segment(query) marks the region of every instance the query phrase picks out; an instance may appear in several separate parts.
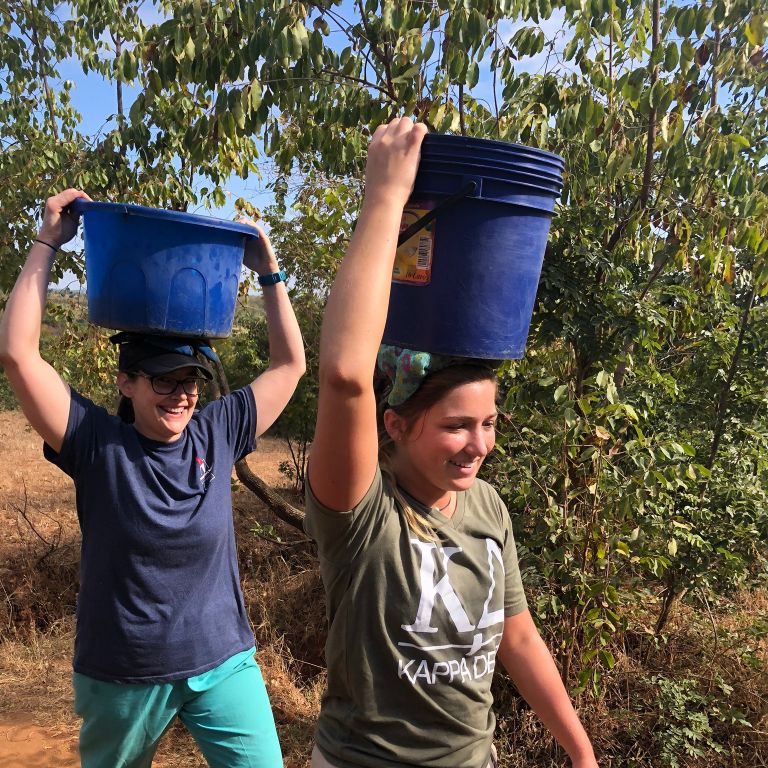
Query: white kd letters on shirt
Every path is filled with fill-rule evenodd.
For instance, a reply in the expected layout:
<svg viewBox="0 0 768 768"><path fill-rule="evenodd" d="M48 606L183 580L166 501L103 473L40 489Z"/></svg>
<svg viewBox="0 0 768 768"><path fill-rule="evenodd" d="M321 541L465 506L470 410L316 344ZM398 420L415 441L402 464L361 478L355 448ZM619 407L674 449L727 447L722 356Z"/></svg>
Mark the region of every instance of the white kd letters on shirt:
<svg viewBox="0 0 768 768"><path fill-rule="evenodd" d="M402 629L416 633L437 633L439 628L433 625L433 615L435 608L436 598L439 597L457 631L462 632L469 632L490 627L502 623L504 619L503 605L499 609L491 611L491 604L496 587L495 568L497 562L503 575L504 569L502 555L497 543L488 537L486 542L488 561L489 591L483 607L482 614L476 625L471 622L464 607L450 582L448 571L448 565L452 556L461 551L460 547L445 547L438 550L436 543L412 539L411 543L415 546L421 555L420 575L420 598L416 617L412 624L402 625ZM437 567L436 556L441 558L444 573L439 580L435 580ZM474 639L468 655L482 643L482 637L479 633Z"/></svg>

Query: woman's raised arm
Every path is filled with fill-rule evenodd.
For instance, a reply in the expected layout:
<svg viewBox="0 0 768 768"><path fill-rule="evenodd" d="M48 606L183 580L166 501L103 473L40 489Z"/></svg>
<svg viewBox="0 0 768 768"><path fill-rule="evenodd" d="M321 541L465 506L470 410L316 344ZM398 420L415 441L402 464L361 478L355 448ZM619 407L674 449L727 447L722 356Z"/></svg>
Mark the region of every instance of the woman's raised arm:
<svg viewBox="0 0 768 768"><path fill-rule="evenodd" d="M303 340L284 282L280 280L263 285L264 308L267 322L269 349L269 366L250 384L257 406L257 421L256 436L263 434L274 422L286 406L306 368ZM279 270L278 263L269 239L263 229L254 225L259 232L259 237L249 242L246 247L244 264L261 276L276 275Z"/></svg>
<svg viewBox="0 0 768 768"><path fill-rule="evenodd" d="M391 277L402 212L412 189L418 165L421 142L427 128L406 118L399 118L377 128L369 146L366 168L366 187L360 216L346 254L334 281L325 312L321 331L318 418L309 464L309 483L317 500L329 508L340 511L349 510L363 498L373 479L378 458L378 447L373 377L377 354L384 328L390 292Z"/></svg>
<svg viewBox="0 0 768 768"><path fill-rule="evenodd" d="M40 333L52 263L59 247L75 235L79 216L64 210L77 198L90 199L86 193L75 189L69 189L48 199L46 203L43 224L9 297L0 324L0 361L24 413L32 426L54 450L60 451L68 420L70 399L69 387L58 374L40 355Z"/></svg>

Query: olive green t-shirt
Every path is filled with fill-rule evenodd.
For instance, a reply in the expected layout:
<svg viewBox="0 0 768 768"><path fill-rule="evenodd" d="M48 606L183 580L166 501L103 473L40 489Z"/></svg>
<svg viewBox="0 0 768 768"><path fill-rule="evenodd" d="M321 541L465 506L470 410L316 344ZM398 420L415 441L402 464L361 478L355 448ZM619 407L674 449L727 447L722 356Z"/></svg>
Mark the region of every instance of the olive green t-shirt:
<svg viewBox="0 0 768 768"><path fill-rule="evenodd" d="M508 512L493 487L480 480L458 495L455 514L449 519L403 494L416 511L429 517L436 527L439 543L423 541L412 534L385 478L378 469L373 484L363 499L352 511L339 513L323 508L308 490L305 530L318 543L321 573L326 590L329 633L326 648L328 682L316 731L316 745L328 761L338 768L388 768L392 766L418 766L428 768L482 768L488 759L495 723L490 689L504 618L527 609Z"/></svg>

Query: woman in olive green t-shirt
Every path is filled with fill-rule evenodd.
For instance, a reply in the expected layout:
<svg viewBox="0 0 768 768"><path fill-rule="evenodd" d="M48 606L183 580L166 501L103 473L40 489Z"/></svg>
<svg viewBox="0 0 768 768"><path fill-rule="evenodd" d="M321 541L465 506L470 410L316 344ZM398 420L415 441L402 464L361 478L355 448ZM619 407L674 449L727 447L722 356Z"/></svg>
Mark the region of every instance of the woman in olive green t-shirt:
<svg viewBox="0 0 768 768"><path fill-rule="evenodd" d="M525 604L508 513L495 491L475 475L495 443L496 383L493 369L478 361L447 359L412 350L381 347L400 220L415 177L425 127L402 117L377 128L368 151L365 197L356 229L331 291L321 335L318 419L310 458L306 529L318 543L330 623L327 647L328 681L317 729L312 768L382 768L412 766L481 768L492 764L493 713L490 686L497 656L522 694L571 757L575 768L596 768L592 746L575 713L550 654L537 631ZM373 379L376 370L383 385L378 401Z"/></svg>

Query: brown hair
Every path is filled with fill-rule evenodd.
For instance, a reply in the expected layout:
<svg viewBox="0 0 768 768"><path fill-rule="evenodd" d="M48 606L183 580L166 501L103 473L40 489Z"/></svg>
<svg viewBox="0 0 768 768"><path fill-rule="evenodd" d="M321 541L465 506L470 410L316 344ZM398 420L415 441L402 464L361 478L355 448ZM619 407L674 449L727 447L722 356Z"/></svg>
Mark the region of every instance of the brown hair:
<svg viewBox="0 0 768 768"><path fill-rule="evenodd" d="M132 400L121 393L120 396L116 411L116 415L126 424L133 424L135 420L135 413ZM125 371L124 373L132 380L136 378L138 373Z"/></svg>
<svg viewBox="0 0 768 768"><path fill-rule="evenodd" d="M389 406L386 400L389 391L389 380L382 376L378 377L374 383L377 399L377 420L379 440L379 462L382 473L390 482L395 500L400 506L409 529L420 538L433 542L436 538L433 526L429 520L415 511L402 494L391 466L391 459L395 444L385 429L383 417L385 411L391 409L405 422L408 433L412 430L419 418L453 389L464 384L482 381L491 381L497 383L495 370L490 363L472 361L450 365L426 376L418 390L399 406Z"/></svg>

